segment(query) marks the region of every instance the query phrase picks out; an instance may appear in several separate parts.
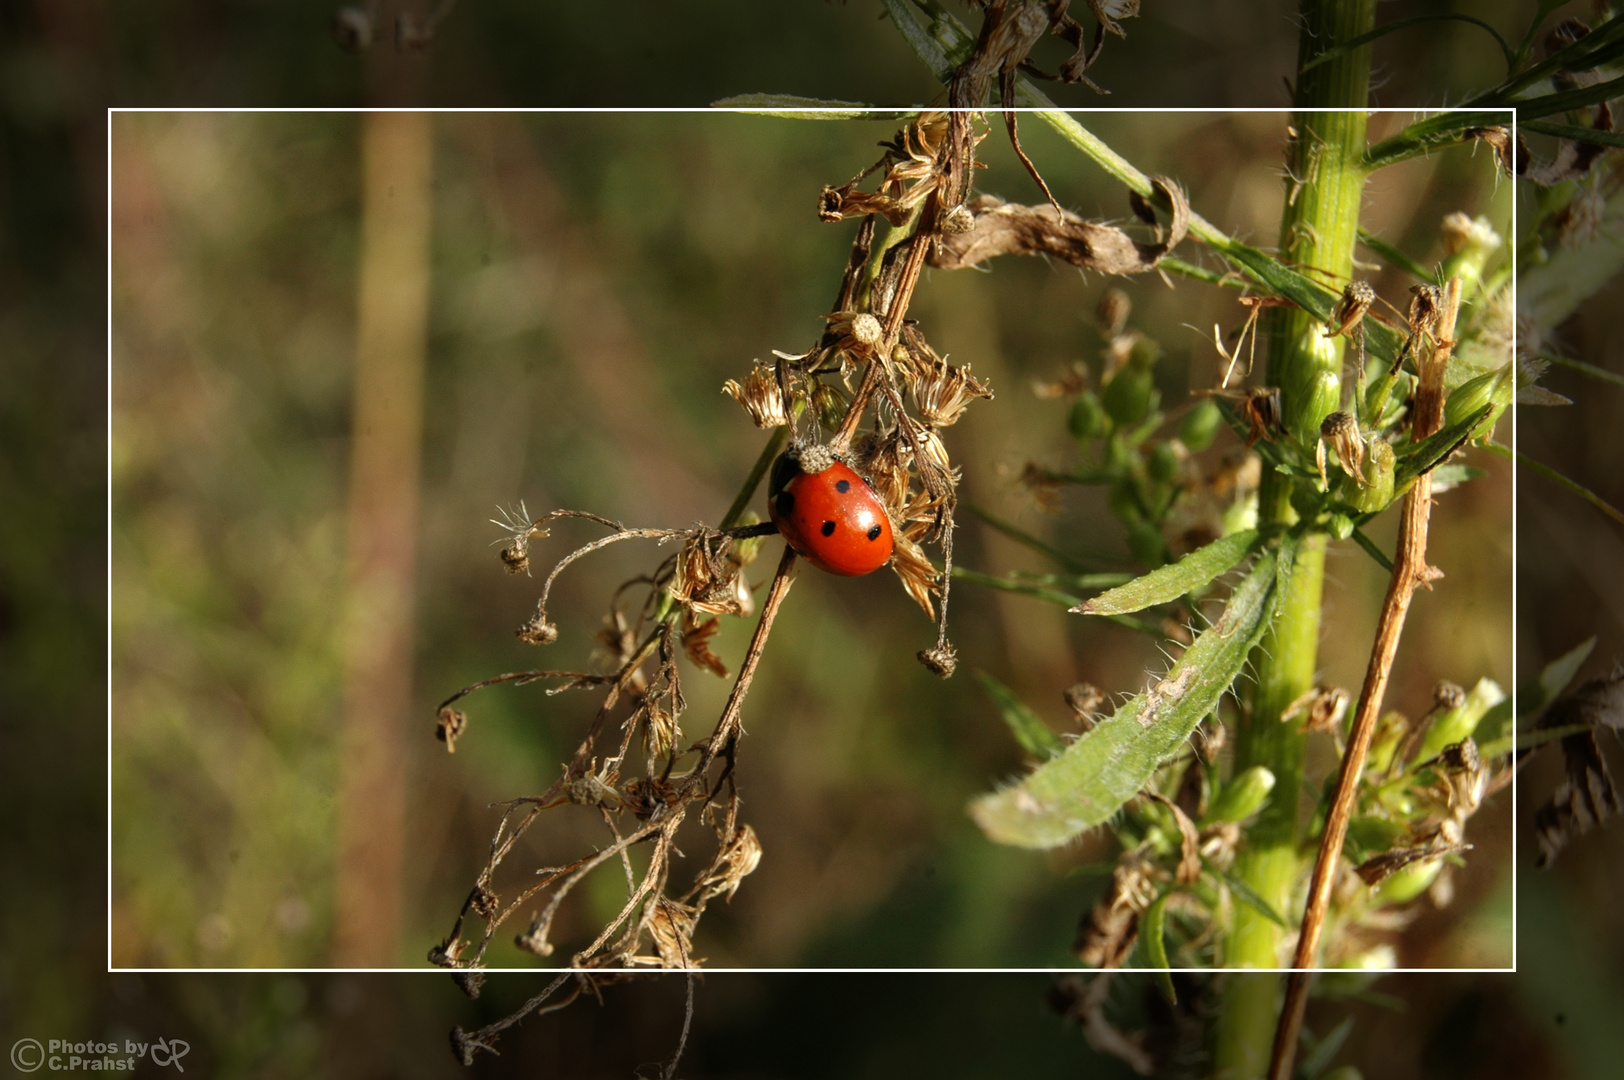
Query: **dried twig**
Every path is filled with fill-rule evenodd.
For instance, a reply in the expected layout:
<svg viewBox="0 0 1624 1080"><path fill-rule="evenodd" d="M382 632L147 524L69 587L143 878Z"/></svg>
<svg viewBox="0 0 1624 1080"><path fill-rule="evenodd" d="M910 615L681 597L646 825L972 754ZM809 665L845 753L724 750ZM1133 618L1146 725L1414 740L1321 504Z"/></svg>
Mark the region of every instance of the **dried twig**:
<svg viewBox="0 0 1624 1080"><path fill-rule="evenodd" d="M1301 930L1274 1043L1269 1080L1288 1080L1307 1001L1311 967L1314 961L1359 783L1410 603L1416 590L1442 575L1425 561L1431 502L1431 474L1421 474L1405 497L1397 552L1354 722L1335 788L1311 882ZM1461 294L1461 279L1450 279L1433 331L1434 343L1429 362L1422 364L1411 433L1417 442L1441 428L1444 399L1443 374L1451 350Z"/></svg>

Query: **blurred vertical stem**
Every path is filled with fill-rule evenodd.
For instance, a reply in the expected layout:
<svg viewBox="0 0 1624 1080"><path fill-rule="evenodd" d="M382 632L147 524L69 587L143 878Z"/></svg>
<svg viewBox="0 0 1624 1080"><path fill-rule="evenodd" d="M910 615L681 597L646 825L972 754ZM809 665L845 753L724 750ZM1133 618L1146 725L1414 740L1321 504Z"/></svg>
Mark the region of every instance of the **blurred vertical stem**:
<svg viewBox="0 0 1624 1080"><path fill-rule="evenodd" d="M362 210L348 520L348 576L344 631L344 685L339 734L339 784L332 962L340 966L387 967L400 963L407 761L404 733L411 730L414 591L431 230L432 117L422 113L366 113L360 119Z"/></svg>
<svg viewBox="0 0 1624 1080"><path fill-rule="evenodd" d="M1373 28L1375 0L1301 0L1302 18L1287 204L1281 221L1281 258L1339 291L1351 277L1363 183L1370 59L1369 46L1350 51L1302 73L1310 59ZM1304 540L1273 626L1253 657L1258 679L1249 714L1240 724L1234 768L1267 765L1278 779L1269 804L1250 829L1235 866L1239 877L1289 919L1298 871L1298 816L1302 736L1279 718L1286 706L1315 685L1326 537L1312 534ZM1312 314L1283 308L1272 313L1268 383L1280 388L1283 419L1289 436L1311 445L1325 416L1340 408L1344 338L1327 338ZM1241 1080L1262 1075L1267 1067L1278 1008L1278 975L1230 975L1215 1041L1215 1075ZM1225 959L1231 967L1274 967L1280 965L1284 930L1247 906L1238 905ZM1265 469L1260 492L1260 521L1280 523L1295 521L1289 476Z"/></svg>

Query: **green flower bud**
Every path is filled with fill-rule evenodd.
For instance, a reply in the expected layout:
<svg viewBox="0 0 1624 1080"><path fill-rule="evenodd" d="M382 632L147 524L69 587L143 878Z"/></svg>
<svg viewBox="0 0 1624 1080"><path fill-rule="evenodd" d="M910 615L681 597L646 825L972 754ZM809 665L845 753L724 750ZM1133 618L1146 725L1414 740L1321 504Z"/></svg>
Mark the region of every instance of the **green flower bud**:
<svg viewBox="0 0 1624 1080"><path fill-rule="evenodd" d="M1349 857L1360 863L1366 858L1387 851L1396 845L1405 832L1403 825L1388 818L1370 815L1357 815L1350 819L1346 837Z"/></svg>
<svg viewBox="0 0 1624 1080"><path fill-rule="evenodd" d="M757 558L761 547L768 537L762 536L735 540L732 547L732 556L739 566L744 567L751 565ZM740 514L737 525L742 527L759 524L762 519L754 510L746 510Z"/></svg>
<svg viewBox="0 0 1624 1080"><path fill-rule="evenodd" d="M1361 488L1350 479L1345 479L1340 489L1348 503L1363 513L1377 512L1385 508L1394 500L1394 485L1395 456L1391 445L1381 438L1372 438L1367 447L1363 471L1366 484Z"/></svg>
<svg viewBox="0 0 1624 1080"><path fill-rule="evenodd" d="M1180 464L1178 454L1170 442L1159 442L1153 444L1147 456L1147 471L1151 478L1161 484L1170 484L1177 476Z"/></svg>
<svg viewBox="0 0 1624 1080"><path fill-rule="evenodd" d="M1276 781L1274 774L1266 767L1258 765L1242 771L1225 784L1210 805L1202 824L1222 822L1240 822L1252 816L1264 806Z"/></svg>
<svg viewBox="0 0 1624 1080"><path fill-rule="evenodd" d="M1340 408L1341 390L1340 379L1336 373L1323 369L1316 372L1296 410L1297 415L1288 419L1289 430L1305 445L1311 446L1319 438L1321 427L1326 417Z"/></svg>
<svg viewBox="0 0 1624 1080"><path fill-rule="evenodd" d="M1098 396L1091 391L1084 391L1074 403L1068 417L1068 428L1072 436L1079 441L1106 436L1110 427L1110 421Z"/></svg>
<svg viewBox="0 0 1624 1080"><path fill-rule="evenodd" d="M1166 545L1158 527L1149 521L1138 521L1130 527L1128 539L1129 550L1137 561L1152 568L1158 568L1166 562Z"/></svg>
<svg viewBox="0 0 1624 1080"><path fill-rule="evenodd" d="M1396 711L1389 711L1379 718L1366 759L1365 774L1366 778L1377 778L1387 773L1390 768L1393 756L1407 733L1408 725L1404 716Z"/></svg>
<svg viewBox="0 0 1624 1080"><path fill-rule="evenodd" d="M1214 399L1208 398L1195 405L1184 417L1179 428L1179 439L1189 449L1194 452L1205 450L1212 442L1223 423L1220 409Z"/></svg>
<svg viewBox="0 0 1624 1080"><path fill-rule="evenodd" d="M1380 420L1388 406L1395 380L1384 370L1368 386L1365 396L1365 410L1362 418L1366 428L1380 427Z"/></svg>
<svg viewBox="0 0 1624 1080"><path fill-rule="evenodd" d="M1108 495L1108 506L1115 517L1131 525L1139 522L1143 518L1131 480L1124 478L1114 483Z"/></svg>
<svg viewBox="0 0 1624 1080"><path fill-rule="evenodd" d="M1437 878L1445 862L1439 857L1405 867L1395 872L1381 882L1372 892L1372 901L1377 905L1396 905L1406 903L1421 895Z"/></svg>
<svg viewBox="0 0 1624 1080"><path fill-rule="evenodd" d="M1102 400L1105 411L1119 426L1128 426L1136 423L1145 417L1150 409L1154 381L1149 365L1138 364L1136 355L1105 387L1102 393Z"/></svg>
<svg viewBox="0 0 1624 1080"><path fill-rule="evenodd" d="M1462 384L1451 392L1445 404L1445 427L1462 422L1488 404L1496 406L1482 425L1473 433L1473 437L1491 432L1500 415L1511 402L1513 394L1512 364L1508 363L1498 371L1486 373Z"/></svg>
<svg viewBox="0 0 1624 1080"><path fill-rule="evenodd" d="M1328 527L1329 531L1334 538L1340 540L1345 540L1351 537L1355 526L1353 520L1342 513L1332 513L1329 518Z"/></svg>
<svg viewBox="0 0 1624 1080"><path fill-rule="evenodd" d="M1289 502L1300 519L1314 519L1321 510L1321 500L1318 492L1310 481L1292 481L1289 486Z"/></svg>
<svg viewBox="0 0 1624 1080"><path fill-rule="evenodd" d="M1481 678L1469 693L1461 694L1458 688L1440 682L1434 703L1441 709L1433 718L1413 760L1417 762L1426 761L1438 755L1445 747L1463 740L1474 734L1481 719L1490 709L1505 699L1506 693L1493 679Z"/></svg>
<svg viewBox="0 0 1624 1080"><path fill-rule="evenodd" d="M811 394L813 409L821 425L831 431L836 431L844 420L849 404L847 397L839 388L828 383L817 382Z"/></svg>
<svg viewBox="0 0 1624 1080"><path fill-rule="evenodd" d="M1458 276L1462 278L1462 295L1470 298L1481 280L1483 270L1492 253L1502 245L1503 241L1485 217L1469 218L1464 213L1456 212L1445 217L1442 226L1442 237L1449 254L1442 267L1440 280Z"/></svg>

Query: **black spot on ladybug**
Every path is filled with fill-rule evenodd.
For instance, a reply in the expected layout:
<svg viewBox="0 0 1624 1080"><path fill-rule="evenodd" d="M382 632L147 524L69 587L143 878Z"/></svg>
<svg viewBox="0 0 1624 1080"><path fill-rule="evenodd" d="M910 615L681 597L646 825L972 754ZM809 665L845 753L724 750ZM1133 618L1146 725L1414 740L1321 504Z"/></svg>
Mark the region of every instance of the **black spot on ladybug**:
<svg viewBox="0 0 1624 1080"><path fill-rule="evenodd" d="M867 532L867 540L874 541L878 539L882 533L882 526L878 524L874 524Z"/></svg>
<svg viewBox="0 0 1624 1080"><path fill-rule="evenodd" d="M836 529L836 523L831 520L827 520L822 523L821 531L822 535L826 537L832 536Z"/></svg>
<svg viewBox="0 0 1624 1080"><path fill-rule="evenodd" d="M780 491L777 496L777 507L780 515L787 516L793 513L795 500L793 494L788 491Z"/></svg>
<svg viewBox="0 0 1624 1080"><path fill-rule="evenodd" d="M836 482L835 486L837 491L844 494L850 491L850 482L844 479L841 479Z"/></svg>

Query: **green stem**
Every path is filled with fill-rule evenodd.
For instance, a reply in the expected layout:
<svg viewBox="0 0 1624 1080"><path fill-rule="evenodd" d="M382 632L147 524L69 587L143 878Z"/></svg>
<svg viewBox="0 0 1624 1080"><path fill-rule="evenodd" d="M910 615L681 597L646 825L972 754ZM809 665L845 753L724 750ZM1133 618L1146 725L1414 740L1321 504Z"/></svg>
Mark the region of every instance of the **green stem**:
<svg viewBox="0 0 1624 1080"><path fill-rule="evenodd" d="M1294 190L1282 217L1280 247L1283 261L1339 293L1351 277L1364 179L1370 48L1339 49L1373 29L1376 0L1300 0L1302 21L1290 159ZM1310 533L1301 543L1270 630L1252 657L1258 680L1249 710L1239 726L1234 769L1267 766L1277 778L1269 804L1249 828L1234 874L1276 910L1290 917L1300 867L1297 850L1303 736L1279 718L1288 704L1315 685L1326 536ZM1322 333L1323 317L1299 309L1272 311L1268 380L1281 389L1282 417L1289 433L1310 446L1324 417L1340 407L1344 337L1328 338ZM1278 1012L1279 976L1258 974L1230 978L1214 1039L1214 1075L1240 1080L1261 1076L1267 1069ZM1224 962L1233 967L1274 967L1282 963L1283 929L1247 905L1237 905ZM1296 517L1290 502L1292 477L1267 468L1260 493L1259 523L1289 523ZM1318 56L1334 52L1335 57L1316 63Z"/></svg>

